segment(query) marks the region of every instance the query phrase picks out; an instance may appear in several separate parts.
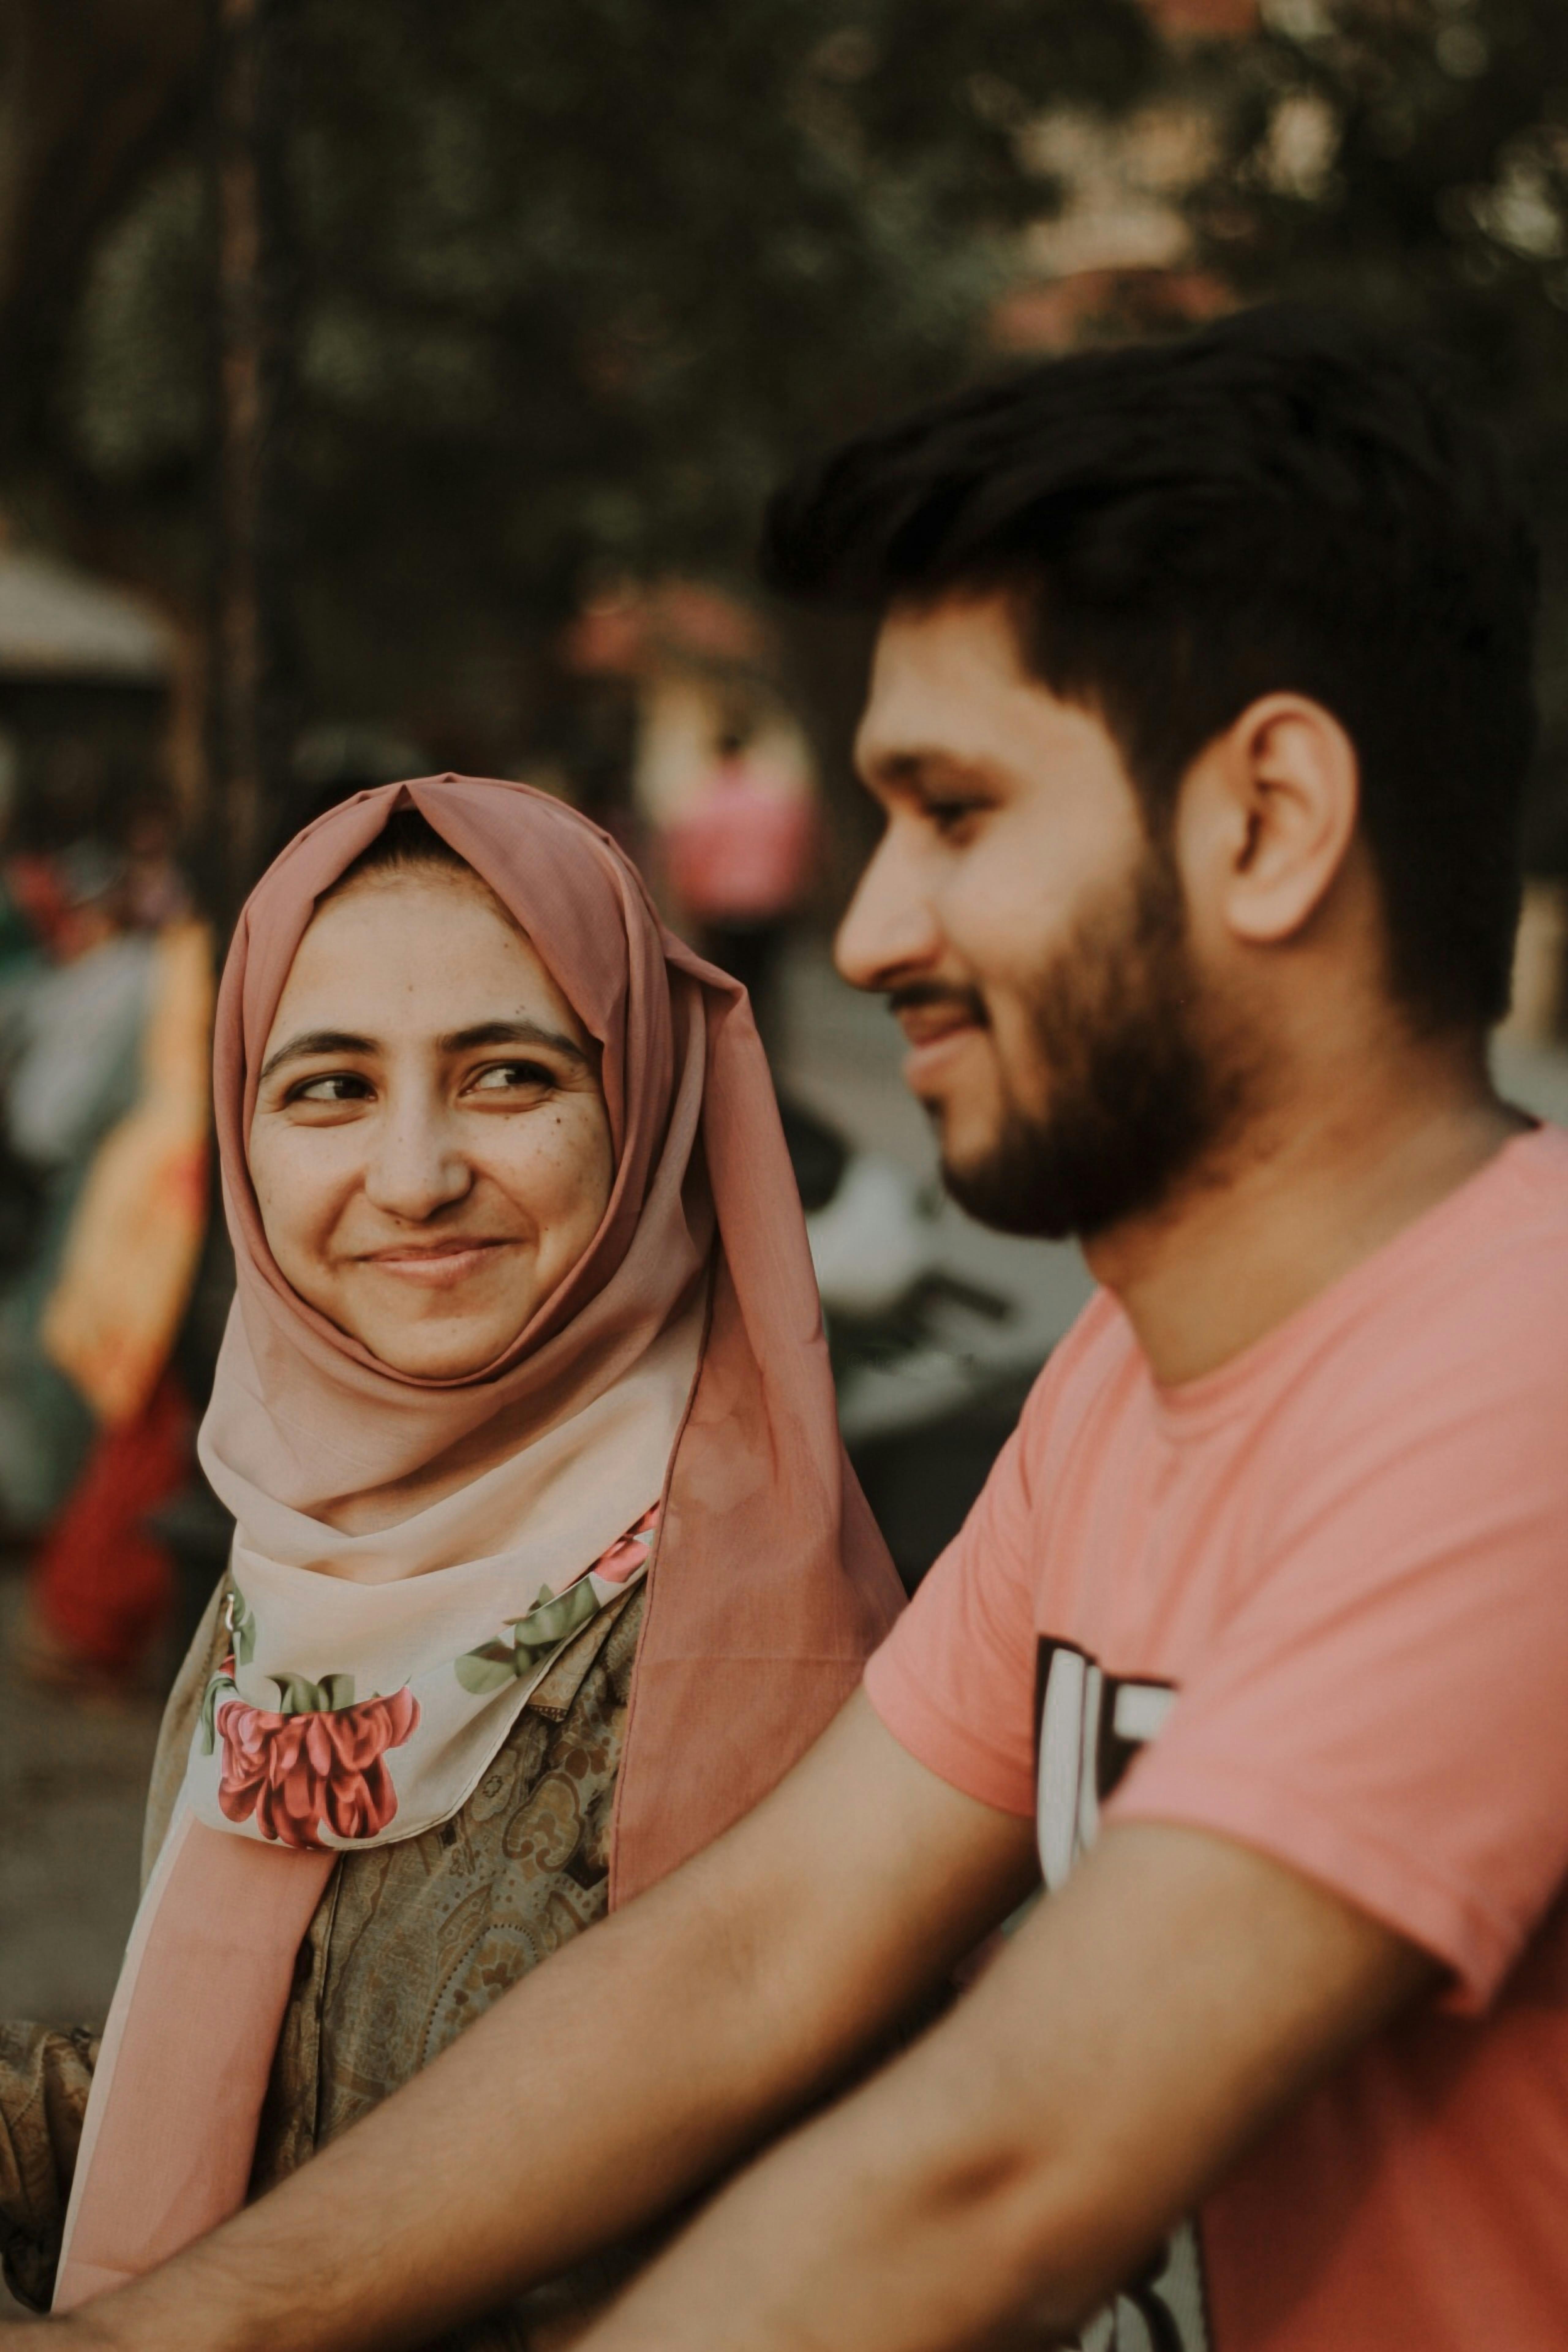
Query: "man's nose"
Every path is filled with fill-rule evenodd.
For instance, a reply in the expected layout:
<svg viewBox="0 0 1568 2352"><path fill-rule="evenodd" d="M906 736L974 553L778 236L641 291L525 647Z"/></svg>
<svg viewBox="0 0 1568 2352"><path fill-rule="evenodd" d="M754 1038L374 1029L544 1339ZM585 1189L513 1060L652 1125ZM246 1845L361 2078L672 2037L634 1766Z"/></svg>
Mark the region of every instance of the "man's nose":
<svg viewBox="0 0 1568 2352"><path fill-rule="evenodd" d="M473 1174L453 1124L436 1105L418 1104L390 1108L382 1123L366 1167L365 1192L374 1205L387 1213L411 1221L423 1221L460 1198L472 1187Z"/></svg>
<svg viewBox="0 0 1568 2352"><path fill-rule="evenodd" d="M860 880L835 939L835 960L841 975L854 987L874 991L890 986L897 978L928 967L941 953L941 933L920 859L895 827L885 834Z"/></svg>

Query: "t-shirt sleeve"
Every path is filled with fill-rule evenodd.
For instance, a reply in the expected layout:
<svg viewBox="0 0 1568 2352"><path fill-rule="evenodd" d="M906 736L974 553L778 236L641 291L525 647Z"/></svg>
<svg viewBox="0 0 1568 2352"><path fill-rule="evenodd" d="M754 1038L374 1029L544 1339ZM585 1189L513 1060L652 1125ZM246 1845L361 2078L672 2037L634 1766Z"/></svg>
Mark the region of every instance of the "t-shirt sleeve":
<svg viewBox="0 0 1568 2352"><path fill-rule="evenodd" d="M1568 1297L1521 1294L1479 1318L1464 1346L1423 1348L1415 1331L1393 1380L1385 1359L1359 1385L1352 1370L1274 1435L1269 1460L1255 1463L1257 1491L1275 1499L1258 1517L1255 1559L1222 1633L1106 1809L1106 1820L1175 1822L1231 1835L1317 1880L1436 1956L1453 1974L1452 2005L1471 2011L1487 2005L1568 1875Z"/></svg>

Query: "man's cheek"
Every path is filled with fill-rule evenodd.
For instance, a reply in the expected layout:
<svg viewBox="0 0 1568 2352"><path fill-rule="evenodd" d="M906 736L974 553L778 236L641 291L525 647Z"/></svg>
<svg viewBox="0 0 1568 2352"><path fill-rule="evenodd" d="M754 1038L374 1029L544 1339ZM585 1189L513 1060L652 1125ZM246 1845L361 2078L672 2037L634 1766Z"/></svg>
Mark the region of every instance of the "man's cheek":
<svg viewBox="0 0 1568 2352"><path fill-rule="evenodd" d="M1040 960L1047 920L1047 894L1028 867L988 846L972 853L961 875L944 895L942 911L946 937L952 950L984 993L1014 988Z"/></svg>
<svg viewBox="0 0 1568 2352"><path fill-rule="evenodd" d="M1048 1090L1048 1071L1038 1036L1027 1014L1025 991L1016 985L994 991L988 1001L994 1067L998 1093L1016 1110L1036 1118L1043 1113Z"/></svg>
<svg viewBox="0 0 1568 2352"><path fill-rule="evenodd" d="M947 1090L936 1119L944 1156L963 1163L986 1157L994 1150L1005 1120L1009 1090L999 1062L994 1036L988 1031L974 1040Z"/></svg>

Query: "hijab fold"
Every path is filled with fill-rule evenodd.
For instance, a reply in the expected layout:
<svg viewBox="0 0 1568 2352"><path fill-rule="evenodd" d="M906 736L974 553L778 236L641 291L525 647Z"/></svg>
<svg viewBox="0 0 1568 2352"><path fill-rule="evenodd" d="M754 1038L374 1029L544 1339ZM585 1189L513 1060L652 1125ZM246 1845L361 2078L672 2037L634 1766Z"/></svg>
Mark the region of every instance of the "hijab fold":
<svg viewBox="0 0 1568 2352"><path fill-rule="evenodd" d="M458 1809L563 1641L637 1579L647 1592L617 1782L609 1900L623 1904L748 1811L808 1746L847 1695L900 1602L889 1560L843 1454L815 1279L770 1078L743 991L664 931L637 875L606 835L559 802L521 785L444 775L362 793L305 830L268 872L240 918L217 999L214 1102L237 1289L200 1445L208 1479L237 1517L231 1655L210 1692L173 1830L149 1885L110 2015L79 2160L55 2308L63 2311L163 2258L241 2203L295 1950L342 1850L415 1833ZM616 1173L600 1230L572 1273L493 1364L454 1381L396 1374L292 1291L268 1251L246 1158L258 1069L293 958L320 900L405 806L416 808L514 917L598 1047Z"/></svg>

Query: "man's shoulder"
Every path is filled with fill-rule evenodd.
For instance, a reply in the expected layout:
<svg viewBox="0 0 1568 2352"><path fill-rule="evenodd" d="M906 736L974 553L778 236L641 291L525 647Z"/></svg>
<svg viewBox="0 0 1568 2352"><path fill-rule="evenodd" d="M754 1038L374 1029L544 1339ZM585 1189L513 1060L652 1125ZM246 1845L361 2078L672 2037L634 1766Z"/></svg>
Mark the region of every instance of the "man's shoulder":
<svg viewBox="0 0 1568 2352"><path fill-rule="evenodd" d="M1506 1154L1507 1191L1500 1193L1493 1213L1491 1240L1493 1250L1523 1266L1535 1266L1556 1283L1568 1284L1568 1132L1554 1126L1543 1126L1516 1140Z"/></svg>
<svg viewBox="0 0 1568 2352"><path fill-rule="evenodd" d="M1568 1451L1561 1438L1568 1391L1568 1136L1555 1132L1521 1139L1485 1192L1451 1216L1440 1212L1322 1305L1280 1365L1284 1376L1258 1423L1254 1469L1289 1517L1304 1518L1333 1498L1377 1508L1379 1495L1397 1492L1409 1522L1433 1528L1447 1511L1510 1513L1530 1496L1556 1496L1568 1507Z"/></svg>
<svg viewBox="0 0 1568 2352"><path fill-rule="evenodd" d="M1366 1313L1347 1316L1347 1337L1364 1339L1366 1353L1397 1349L1414 1372L1423 1364L1507 1370L1527 1379L1568 1378L1568 1132L1545 1128L1517 1139L1469 1200L1457 1201L1451 1220L1441 1210L1409 1236L1410 1248L1390 1252L1385 1281L1369 1290Z"/></svg>

